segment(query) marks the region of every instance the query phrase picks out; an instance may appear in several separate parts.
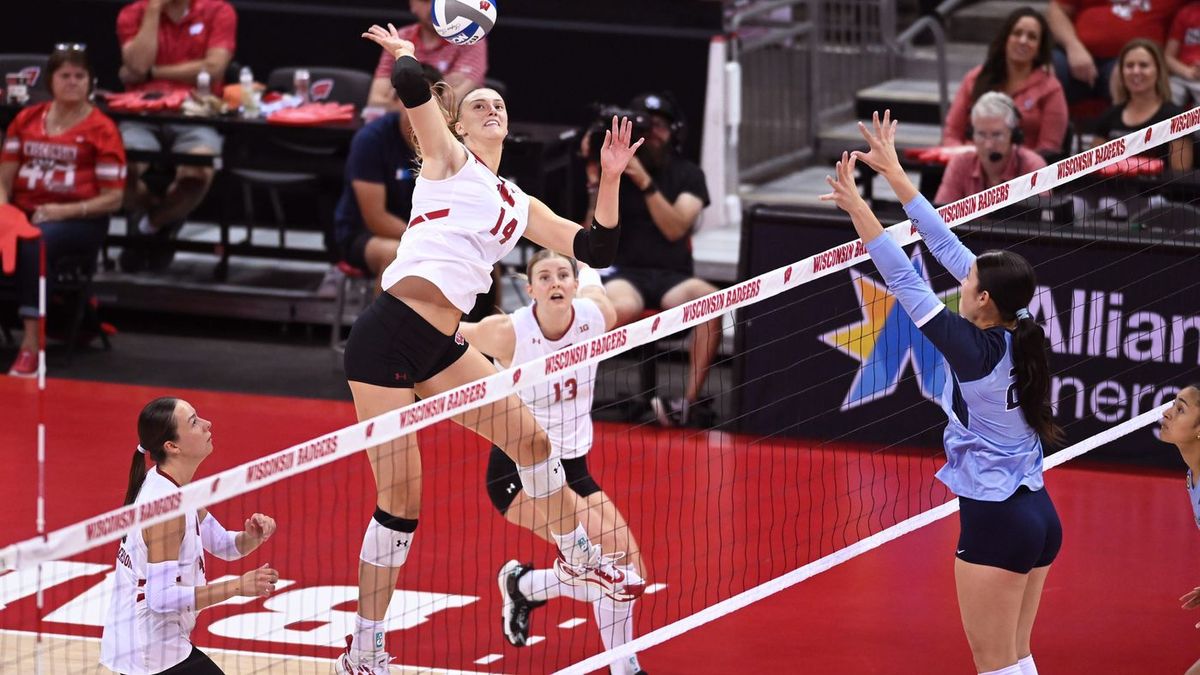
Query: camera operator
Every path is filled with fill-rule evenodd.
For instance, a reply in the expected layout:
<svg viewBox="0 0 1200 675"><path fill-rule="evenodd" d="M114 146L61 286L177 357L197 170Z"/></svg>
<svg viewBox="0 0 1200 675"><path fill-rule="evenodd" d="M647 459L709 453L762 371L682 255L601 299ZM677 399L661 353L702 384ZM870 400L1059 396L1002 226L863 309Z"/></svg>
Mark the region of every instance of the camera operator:
<svg viewBox="0 0 1200 675"><path fill-rule="evenodd" d="M633 99L629 107L636 125L634 136L642 135L646 140L622 176L619 215L622 233L614 266L607 271L605 289L616 310L619 326L637 319L645 309L670 309L718 290L713 285L694 276L690 234L709 199L703 170L679 153L686 127L680 111L670 94L644 94ZM681 398L653 397L651 404L660 423L666 426L687 425L690 410L699 398L721 337L721 318L716 318L697 327L692 341L686 388ZM599 163L587 153L600 145L588 133L585 137L588 184L590 205L585 222L590 223L599 177ZM612 118L606 109L600 116L607 120Z"/></svg>

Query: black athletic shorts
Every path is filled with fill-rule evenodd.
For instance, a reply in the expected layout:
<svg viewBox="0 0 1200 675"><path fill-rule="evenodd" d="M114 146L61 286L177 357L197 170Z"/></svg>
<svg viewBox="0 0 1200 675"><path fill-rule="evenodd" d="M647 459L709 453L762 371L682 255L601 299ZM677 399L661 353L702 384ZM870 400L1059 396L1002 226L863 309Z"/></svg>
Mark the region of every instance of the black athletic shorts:
<svg viewBox="0 0 1200 675"><path fill-rule="evenodd" d="M194 646L186 659L178 664L159 673L156 675L225 675L223 671L205 654Z"/></svg>
<svg viewBox="0 0 1200 675"><path fill-rule="evenodd" d="M635 268L617 267L615 271L604 278L605 282L617 279L622 279L632 284L641 296L647 309L662 309L662 299L666 293L680 284L691 279L692 275L673 270L667 270L652 268Z"/></svg>
<svg viewBox="0 0 1200 675"><path fill-rule="evenodd" d="M955 555L965 562L1001 568L1024 575L1034 568L1050 565L1055 559L1062 545L1062 527L1055 508L1046 490L1033 491L1021 485L1014 494L1002 502L983 501L960 497L960 536Z"/></svg>
<svg viewBox="0 0 1200 675"><path fill-rule="evenodd" d="M523 487L516 465L498 446L492 446L486 471L486 484L489 498L502 515L506 512ZM591 475L587 466L586 455L577 458L561 460L566 476L568 487L578 495L585 498L601 490L600 486Z"/></svg>
<svg viewBox="0 0 1200 675"><path fill-rule="evenodd" d="M404 303L385 291L355 321L347 341L344 358L345 373L348 380L392 388L412 388L414 384L427 380L456 362L469 349L466 342L459 332L450 337L442 333Z"/></svg>

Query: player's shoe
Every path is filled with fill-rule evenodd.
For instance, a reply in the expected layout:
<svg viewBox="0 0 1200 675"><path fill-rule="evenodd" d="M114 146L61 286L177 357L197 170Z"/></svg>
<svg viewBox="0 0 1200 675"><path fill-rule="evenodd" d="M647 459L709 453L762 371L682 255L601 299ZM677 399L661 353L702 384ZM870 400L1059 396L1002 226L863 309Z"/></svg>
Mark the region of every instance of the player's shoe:
<svg viewBox="0 0 1200 675"><path fill-rule="evenodd" d="M555 560L554 571L558 579L564 583L577 586L592 585L598 588L607 596L618 601L631 601L641 596L645 589L645 582L631 566L619 567L616 563L624 557L625 553L602 554L599 545L593 543L590 557L587 562L578 565L570 563L560 557Z"/></svg>
<svg viewBox="0 0 1200 675"><path fill-rule="evenodd" d="M667 427L686 426L689 420L689 411L690 405L687 400L682 398L672 399L666 399L660 396L656 396L651 399L651 407L660 425Z"/></svg>
<svg viewBox="0 0 1200 675"><path fill-rule="evenodd" d="M515 560L510 560L500 569L497 580L502 599L502 629L507 640L514 646L522 647L527 645L529 634L529 615L531 610L544 605L546 601L530 601L519 589L519 579L533 569L532 564L522 564Z"/></svg>
<svg viewBox="0 0 1200 675"><path fill-rule="evenodd" d="M37 351L28 349L21 349L8 371L8 375L16 377L31 378L36 377L38 372L38 355Z"/></svg>
<svg viewBox="0 0 1200 675"><path fill-rule="evenodd" d="M385 652L380 652L372 662L355 661L351 656L352 636L348 635L346 639L346 649L334 663L334 674L339 675L389 675L389 664L391 657Z"/></svg>

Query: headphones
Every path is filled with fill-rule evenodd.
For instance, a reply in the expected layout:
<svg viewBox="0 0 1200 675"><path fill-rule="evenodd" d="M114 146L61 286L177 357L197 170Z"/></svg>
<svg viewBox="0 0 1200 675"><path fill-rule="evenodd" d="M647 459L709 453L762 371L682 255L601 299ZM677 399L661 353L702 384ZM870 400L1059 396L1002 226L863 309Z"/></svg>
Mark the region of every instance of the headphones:
<svg viewBox="0 0 1200 675"><path fill-rule="evenodd" d="M676 152L680 151L686 139L687 131L687 125L686 120L676 98L672 92L667 91L656 93L645 93L633 98L628 107L634 110L659 115L667 119L669 123L668 128L671 135L671 146Z"/></svg>
<svg viewBox="0 0 1200 675"><path fill-rule="evenodd" d="M1011 136L1011 142L1014 146L1020 146L1024 140L1024 134L1021 126L1022 120L1021 114L1016 104L1010 97L1005 94L997 92L987 92L998 94L998 98L1012 111L1015 121L1015 126L1010 128ZM973 140L974 134L974 129L969 116L966 131L966 138Z"/></svg>

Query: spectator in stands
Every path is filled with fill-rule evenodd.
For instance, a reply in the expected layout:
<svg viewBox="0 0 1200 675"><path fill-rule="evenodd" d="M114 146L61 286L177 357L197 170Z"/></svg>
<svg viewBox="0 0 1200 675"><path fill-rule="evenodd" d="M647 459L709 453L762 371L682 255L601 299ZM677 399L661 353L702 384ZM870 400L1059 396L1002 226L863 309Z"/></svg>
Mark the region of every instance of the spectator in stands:
<svg viewBox="0 0 1200 675"><path fill-rule="evenodd" d="M618 326L637 320L645 309L670 309L718 290L712 284L694 276L690 234L709 200L704 172L678 152L684 125L680 110L669 95L646 94L634 98L629 107L646 115L646 142L630 162L621 182L619 219L623 229L614 266L607 273L605 288L617 312ZM665 425L686 425L691 407L701 398L704 382L721 338L721 320L720 315L695 328L687 381L682 398L653 397L652 404L659 421ZM589 197L594 201L599 179L599 161L591 157L587 169ZM591 207L583 222L591 223Z"/></svg>
<svg viewBox="0 0 1200 675"><path fill-rule="evenodd" d="M1164 53L1169 68L1172 74L1171 83L1173 102L1177 105L1184 106L1189 103L1200 103L1200 2L1192 1L1179 10L1172 21Z"/></svg>
<svg viewBox="0 0 1200 675"><path fill-rule="evenodd" d="M1055 73L1063 85L1068 102L1073 103L1089 97L1110 98L1109 84L1116 58L1123 45L1133 38L1145 38L1163 45L1167 35L1168 23L1184 0L1139 0L1132 2L1117 2L1113 0L1050 0L1045 16L1054 37L1061 48L1053 51Z"/></svg>
<svg viewBox="0 0 1200 675"><path fill-rule="evenodd" d="M41 238L20 242L16 277L19 299L19 312L24 321L24 334L18 355L8 374L31 377L36 375L39 344L38 315L38 284L41 249L44 245L48 270L66 255L95 259L108 231L108 215L120 207L125 177L125 152L115 123L88 101L94 75L85 51L78 45L63 45L49 56L45 81L53 100L23 109L9 126L0 155L0 203L9 203L22 210L42 233ZM48 274L47 283L52 284L55 278Z"/></svg>
<svg viewBox="0 0 1200 675"><path fill-rule="evenodd" d="M943 133L942 146L970 144L974 140L967 137L966 130L970 125L969 112L983 94L994 91L1007 93L1015 103L1020 113L1022 131L1029 148L1048 157L1061 154L1068 123L1067 103L1061 84L1049 69L1052 58L1052 40L1045 18L1034 9L1026 7L1015 10L1007 18L1003 28L992 41L985 62L969 71L963 79L947 116Z"/></svg>
<svg viewBox="0 0 1200 675"><path fill-rule="evenodd" d="M378 278L386 267L395 259L400 239L407 226L410 215L416 168L413 132L404 108L400 108L366 125L355 134L347 161L342 194L335 211L335 238L340 258L353 266ZM422 64L426 80L433 86L442 80L442 74L430 66Z"/></svg>
<svg viewBox="0 0 1200 675"><path fill-rule="evenodd" d="M1171 102L1171 92L1165 59L1157 44L1147 39L1133 39L1125 45L1118 56L1118 76L1113 79L1111 95L1115 105L1102 115L1096 126L1096 145L1118 138L1181 113L1182 109ZM1161 158L1166 167L1178 171L1190 170L1193 165L1193 147L1190 138L1181 138L1153 149L1142 155Z"/></svg>
<svg viewBox="0 0 1200 675"><path fill-rule="evenodd" d="M226 0L137 0L122 8L117 21L117 34L121 46L122 64L118 75L128 91L167 92L193 89L200 71L209 73L214 91L219 93L236 45L236 13ZM134 162L130 167L126 198L130 235L153 235L161 238L173 235L202 200L210 187L214 172L211 166L178 165L174 170L173 179L162 195L152 193L143 179L147 164ZM214 128L200 125L178 125L125 121L120 126L126 149L157 152L166 145L175 153L213 156L220 155L223 139ZM122 267L128 271L137 271L148 265L164 268L171 260L170 254L150 256L144 247L129 247L121 255Z"/></svg>
<svg viewBox="0 0 1200 675"><path fill-rule="evenodd" d="M437 34L433 26L431 16L432 0L409 0L409 8L418 21L398 30L400 38L412 42L415 48L415 57L421 64L430 64L442 73L446 82L451 88L457 100L461 100L470 91L483 85L488 66L486 38L474 44L462 46L449 43ZM381 53L368 99L368 105L398 110L400 106L390 79L395 58L385 50Z"/></svg>
<svg viewBox="0 0 1200 675"><path fill-rule="evenodd" d="M951 158L933 204L940 205L953 202L1045 166L1045 158L1022 145L1023 126L1021 117L1012 99L1001 92L985 92L971 109L970 123L967 128L977 151L958 154Z"/></svg>

